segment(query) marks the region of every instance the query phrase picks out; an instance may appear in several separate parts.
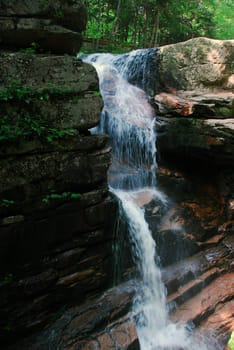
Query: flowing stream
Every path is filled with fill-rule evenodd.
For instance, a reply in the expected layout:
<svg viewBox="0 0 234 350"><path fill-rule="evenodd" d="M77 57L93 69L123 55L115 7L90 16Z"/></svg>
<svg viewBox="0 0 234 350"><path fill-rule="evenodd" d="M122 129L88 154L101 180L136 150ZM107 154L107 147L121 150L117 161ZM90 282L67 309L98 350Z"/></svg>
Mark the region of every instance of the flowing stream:
<svg viewBox="0 0 234 350"><path fill-rule="evenodd" d="M127 82L134 81L137 71L141 68L139 86L143 87L146 82L147 76L143 68L147 68L147 57L153 50L138 50L126 55L93 54L82 59L94 66L98 72L100 83L100 88L104 102L100 125L94 132L110 134L112 150L112 163L109 173L109 184L111 189L120 199L123 211L128 222L129 232L133 248L133 254L137 263L139 277L142 285L141 292L136 295L133 307L136 314L136 324L141 350L203 350L214 349L194 339L191 331L184 325L173 324L169 320L166 304L166 295L165 288L162 282L160 269L157 265L157 259L155 251L155 244L144 215L143 203L147 200L156 198L165 205L167 200L164 195L156 189L156 142L155 119L154 111L148 102L145 92L140 88Z"/></svg>

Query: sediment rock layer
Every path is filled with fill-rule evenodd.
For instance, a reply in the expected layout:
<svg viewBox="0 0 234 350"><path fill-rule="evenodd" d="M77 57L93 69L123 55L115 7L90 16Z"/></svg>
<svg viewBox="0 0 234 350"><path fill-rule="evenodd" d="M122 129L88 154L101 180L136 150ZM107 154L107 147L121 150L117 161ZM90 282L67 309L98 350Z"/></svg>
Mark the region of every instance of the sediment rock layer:
<svg viewBox="0 0 234 350"><path fill-rule="evenodd" d="M103 103L99 91L97 75L94 68L69 55L59 55L60 53L73 54L77 53L81 45L81 32L86 26L86 11L81 1L41 1L19 0L10 2L2 0L0 6L0 119L0 227L1 247L0 300L1 318L0 342L6 344L45 326L60 315L69 306L81 304L90 296L104 290L112 281L112 246L116 209L116 202L109 193L107 185L107 172L110 162L110 150L107 145L108 136L91 135L89 129L97 125Z"/></svg>

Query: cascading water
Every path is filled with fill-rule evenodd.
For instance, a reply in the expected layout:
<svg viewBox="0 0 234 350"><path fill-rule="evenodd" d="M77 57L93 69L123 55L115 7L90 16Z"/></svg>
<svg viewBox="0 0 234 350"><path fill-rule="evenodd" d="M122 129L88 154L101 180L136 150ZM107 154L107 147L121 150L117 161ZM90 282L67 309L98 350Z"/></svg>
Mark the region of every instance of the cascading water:
<svg viewBox="0 0 234 350"><path fill-rule="evenodd" d="M166 295L164 286L162 282L160 270L156 263L155 248L155 243L153 239L140 204L144 197L156 198L162 202L166 202L165 196L156 190L156 139L154 111L148 102L146 94L138 87L131 85L128 80L132 81L136 73L135 60L142 69L149 53L152 55L152 50L138 50L126 55L94 54L87 57L83 60L94 65L99 75L100 87L104 102L104 108L102 112L100 126L95 132L104 132L110 135L112 150L112 165L109 171L109 182L111 189L121 201L123 210L128 221L129 231L133 245L135 259L137 263L142 286L141 291L135 298L134 305L134 310L136 314L136 324L141 350L186 350L209 349L204 345L197 342L187 330L185 326L173 324L169 321L166 303ZM141 73L142 79L140 86L144 85L145 74Z"/></svg>
<svg viewBox="0 0 234 350"><path fill-rule="evenodd" d="M156 182L155 172L156 166L156 144L154 126L155 126L154 111L148 103L146 95L140 88L127 83L126 78L127 74L126 67L121 60L121 56L116 57L109 54L99 55L95 55L88 56L88 60L95 66L99 74L101 91L104 101L104 108L102 112L101 123L98 132L106 132L111 136L112 152L113 161L109 174L109 184L114 188L137 189L147 186L154 187ZM130 62L130 57L126 60L129 67Z"/></svg>

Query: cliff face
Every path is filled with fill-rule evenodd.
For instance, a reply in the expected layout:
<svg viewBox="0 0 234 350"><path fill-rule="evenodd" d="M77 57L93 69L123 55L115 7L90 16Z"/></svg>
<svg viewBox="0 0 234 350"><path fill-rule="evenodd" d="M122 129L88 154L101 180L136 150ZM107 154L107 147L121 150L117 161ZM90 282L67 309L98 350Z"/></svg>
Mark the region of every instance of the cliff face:
<svg viewBox="0 0 234 350"><path fill-rule="evenodd" d="M110 150L107 145L108 137L91 135L88 129L98 124L102 103L98 86L98 80L95 70L90 66L70 56L57 55L57 53L74 53L79 50L81 43L81 31L85 28L86 12L80 1L50 1L16 0L9 5L8 1L1 1L0 8L0 108L1 114L0 133L0 225L1 245L0 249L1 271L0 283L1 341L7 342L11 340L13 335L24 335L48 323L52 317L56 317L69 305L82 303L86 297L104 289L111 281L111 263L113 232L116 207L115 201L110 197L107 186L107 170L110 163Z"/></svg>
<svg viewBox="0 0 234 350"><path fill-rule="evenodd" d="M157 93L153 99L157 115L157 144L159 161L158 176L158 187L162 186L163 191L169 195L172 201L171 205L162 221L160 240L165 239L166 243L160 252L165 263L169 263L167 257L171 245L171 251L175 251L176 241L173 235L182 242L184 247L188 245L192 254L189 259L184 258L184 251L179 251L177 258L180 261L170 268L171 273L176 275L176 268L181 273L183 267L195 262L199 267L206 266L199 263L200 257L207 258L212 268L205 268L205 273L194 273L195 281L181 281L178 288L174 286L176 293L169 294L169 301L176 301L177 309L172 310L172 321L180 320L193 322L195 326L206 334L214 332L217 340L221 343L220 348L224 348L233 327L233 262L234 205L233 189L234 133L234 96L233 92L234 74L233 60L234 54L234 40L223 41L204 38L195 38L188 41L165 46L160 48L160 61L157 78L159 81ZM202 287L197 286L198 281L202 281ZM227 257L228 263L224 262Z"/></svg>

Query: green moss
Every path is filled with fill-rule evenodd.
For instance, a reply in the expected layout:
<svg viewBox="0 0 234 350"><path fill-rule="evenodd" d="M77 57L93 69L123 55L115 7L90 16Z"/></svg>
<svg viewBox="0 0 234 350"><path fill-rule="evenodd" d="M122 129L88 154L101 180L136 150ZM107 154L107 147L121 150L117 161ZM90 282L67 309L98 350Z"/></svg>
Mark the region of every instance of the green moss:
<svg viewBox="0 0 234 350"><path fill-rule="evenodd" d="M216 112L217 116L228 118L234 117L234 109L232 105L230 108L228 107L223 106L223 107L216 108Z"/></svg>
<svg viewBox="0 0 234 350"><path fill-rule="evenodd" d="M30 47L25 48L20 50L20 52L24 54L31 55L37 53L37 51L39 51L40 46L38 46L40 45L34 42L32 42L30 46Z"/></svg>
<svg viewBox="0 0 234 350"><path fill-rule="evenodd" d="M5 199L4 197L4 199L0 199L0 207L4 207L6 208L11 206L16 202L13 200Z"/></svg>

